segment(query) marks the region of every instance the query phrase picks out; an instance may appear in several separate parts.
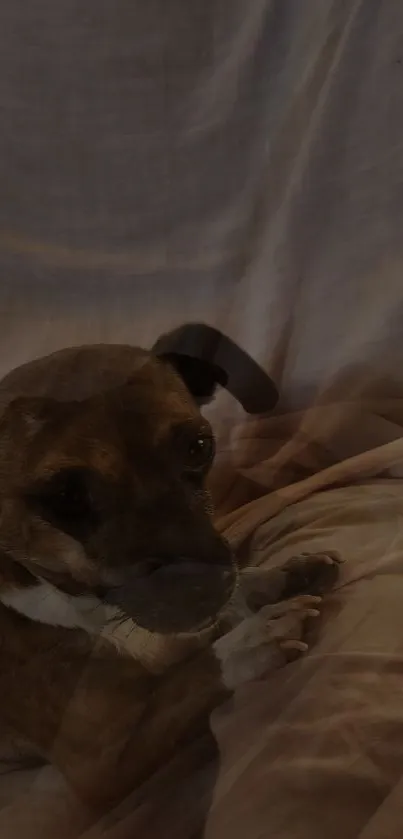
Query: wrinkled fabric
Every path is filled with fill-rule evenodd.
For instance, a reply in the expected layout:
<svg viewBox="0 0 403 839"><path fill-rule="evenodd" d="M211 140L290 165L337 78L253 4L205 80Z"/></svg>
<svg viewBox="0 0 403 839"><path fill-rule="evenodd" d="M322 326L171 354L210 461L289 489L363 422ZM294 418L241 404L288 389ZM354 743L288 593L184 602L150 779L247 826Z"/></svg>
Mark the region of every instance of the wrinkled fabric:
<svg viewBox="0 0 403 839"><path fill-rule="evenodd" d="M0 183L1 349L2 371L57 348L87 341L112 341L147 344L163 329L187 320L206 320L231 334L275 376L285 407L305 407L342 377L352 398L378 380L392 379L387 396L401 380L402 239L401 235L403 16L400 0L249 0L216 0L126 1L79 4L71 0L17 0L0 10Z"/></svg>
<svg viewBox="0 0 403 839"><path fill-rule="evenodd" d="M329 601L317 642L305 659L249 689L214 715L212 724L220 749L219 773L205 827L207 839L307 839L400 839L402 831L402 592L403 342L402 338L403 8L400 0L162 0L102 0L85 4L69 0L15 0L0 8L0 376L26 361L64 346L93 342L150 344L161 331L187 321L207 321L230 335L263 365L280 388L280 402L273 416L247 420L223 392L208 410L218 436L218 459L211 481L219 525L245 562L277 564L299 550L340 549L346 559L339 588ZM88 818L51 770L23 779L0 778L0 832L3 839L92 837L163 839L195 839L192 809L204 794L210 771L196 752L158 780L111 823L89 827Z"/></svg>

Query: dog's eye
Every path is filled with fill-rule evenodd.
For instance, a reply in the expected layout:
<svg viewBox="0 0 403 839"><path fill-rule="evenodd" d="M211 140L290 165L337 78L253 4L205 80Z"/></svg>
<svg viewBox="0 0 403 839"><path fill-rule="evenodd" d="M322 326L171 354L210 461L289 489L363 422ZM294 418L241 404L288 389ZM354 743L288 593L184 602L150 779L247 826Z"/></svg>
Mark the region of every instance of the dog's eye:
<svg viewBox="0 0 403 839"><path fill-rule="evenodd" d="M52 504L66 514L74 516L86 513L90 504L88 492L81 475L73 472L62 475L52 488L50 498Z"/></svg>
<svg viewBox="0 0 403 839"><path fill-rule="evenodd" d="M61 471L45 482L37 486L28 494L29 502L46 516L63 520L76 520L88 516L91 511L91 501L86 482L81 470L73 469L67 469Z"/></svg>
<svg viewBox="0 0 403 839"><path fill-rule="evenodd" d="M207 432L199 434L189 441L186 466L187 471L193 473L198 473L203 471L209 467L214 459L215 451L215 444L213 436Z"/></svg>

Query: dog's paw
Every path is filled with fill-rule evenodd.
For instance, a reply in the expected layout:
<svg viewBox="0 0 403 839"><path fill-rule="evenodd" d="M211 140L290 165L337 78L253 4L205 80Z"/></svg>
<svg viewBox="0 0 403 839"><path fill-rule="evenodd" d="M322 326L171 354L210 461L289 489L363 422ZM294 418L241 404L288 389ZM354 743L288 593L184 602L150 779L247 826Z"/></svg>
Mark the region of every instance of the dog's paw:
<svg viewBox="0 0 403 839"><path fill-rule="evenodd" d="M342 561L338 553L329 551L320 553L303 553L287 561L281 569L286 576L283 597L288 598L304 593L321 596L331 590L337 582Z"/></svg>
<svg viewBox="0 0 403 839"><path fill-rule="evenodd" d="M241 570L240 577L240 593L250 610L257 611L267 604L287 599L302 594L323 595L333 587L338 578L341 560L337 553L333 552L312 553L303 553L290 559L282 566L276 568L248 567Z"/></svg>
<svg viewBox="0 0 403 839"><path fill-rule="evenodd" d="M222 679L225 686L232 690L247 682L257 679L304 653L308 647L304 640L308 618L318 617L321 598L317 596L304 595L273 605L264 606L259 613L247 618L231 631L214 643L214 652L221 665Z"/></svg>

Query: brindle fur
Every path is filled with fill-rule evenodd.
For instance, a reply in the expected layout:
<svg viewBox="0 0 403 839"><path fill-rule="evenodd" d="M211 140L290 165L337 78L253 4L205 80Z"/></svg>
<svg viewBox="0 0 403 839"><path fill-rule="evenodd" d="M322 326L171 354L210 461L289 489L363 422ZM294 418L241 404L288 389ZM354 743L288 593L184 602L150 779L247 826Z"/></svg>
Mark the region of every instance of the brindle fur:
<svg viewBox="0 0 403 839"><path fill-rule="evenodd" d="M68 350L20 369L4 380L0 395L4 410L0 422L0 591L31 585L37 575L68 591L121 591L121 606L158 641L151 662L140 646L135 658L122 654L109 643L79 630L43 625L0 605L0 729L6 741L14 741L57 766L84 801L101 810L120 800L170 758L181 744L208 725L209 711L227 695L210 641L222 631L216 620L234 590L236 575L231 553L214 528L204 481L208 464L198 475L190 474L186 460L189 441L210 430L193 398L191 382L184 383L172 367L142 349L93 347ZM89 476L92 510L90 519L61 524L44 509L43 492L53 477L67 469L81 469ZM177 585L179 595L157 609L164 588L145 573L145 599L135 599L145 556L167 565L178 556L201 565L200 610L195 598L193 576L186 565ZM264 602L287 593L288 575L264 577ZM194 625L197 608L204 627Z"/></svg>

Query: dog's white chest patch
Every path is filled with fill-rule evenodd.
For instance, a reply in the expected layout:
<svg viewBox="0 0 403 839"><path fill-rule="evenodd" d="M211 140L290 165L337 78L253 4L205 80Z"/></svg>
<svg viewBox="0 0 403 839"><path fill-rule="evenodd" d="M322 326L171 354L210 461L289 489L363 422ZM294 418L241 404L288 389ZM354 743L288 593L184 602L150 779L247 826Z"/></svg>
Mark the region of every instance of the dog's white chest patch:
<svg viewBox="0 0 403 839"><path fill-rule="evenodd" d="M21 589L10 589L0 594L0 602L34 621L52 626L81 629L94 636L101 637L116 648L120 652L141 661L151 667L158 663L165 648L166 641L157 634L151 634L141 628L130 618L126 616L117 608L103 603L95 597L81 596L69 596L42 579L37 586Z"/></svg>
<svg viewBox="0 0 403 839"><path fill-rule="evenodd" d="M170 663L172 654L170 638L156 633L151 633L137 625L132 618L124 615L119 608L105 604L94 596L69 596L42 579L35 587L20 589L10 589L0 594L0 602L32 620L43 624L74 629L82 629L90 635L99 638L114 646L119 653L133 658L153 672L163 672ZM176 648L174 645L173 661L177 660Z"/></svg>
<svg viewBox="0 0 403 839"><path fill-rule="evenodd" d="M112 616L116 609L107 607L95 597L82 596L76 597L65 594L44 580L37 585L29 588L10 589L2 594L0 598L2 603L35 621L50 625L84 629L88 632L99 632Z"/></svg>

